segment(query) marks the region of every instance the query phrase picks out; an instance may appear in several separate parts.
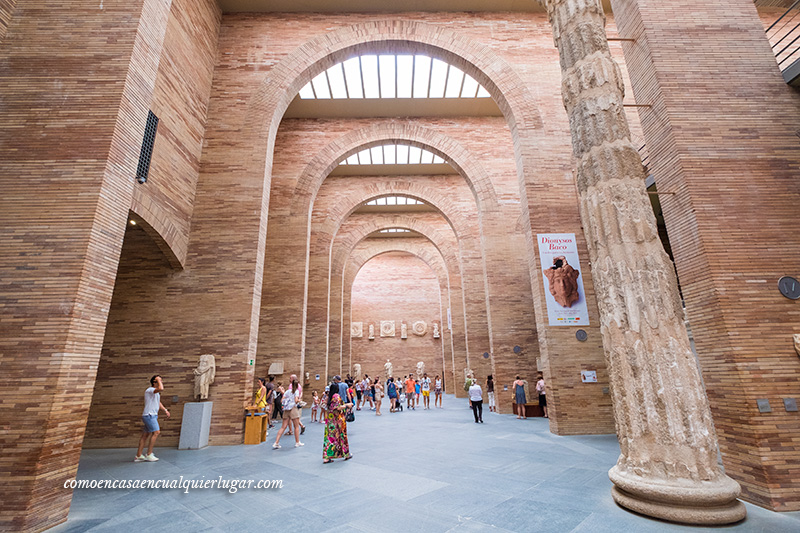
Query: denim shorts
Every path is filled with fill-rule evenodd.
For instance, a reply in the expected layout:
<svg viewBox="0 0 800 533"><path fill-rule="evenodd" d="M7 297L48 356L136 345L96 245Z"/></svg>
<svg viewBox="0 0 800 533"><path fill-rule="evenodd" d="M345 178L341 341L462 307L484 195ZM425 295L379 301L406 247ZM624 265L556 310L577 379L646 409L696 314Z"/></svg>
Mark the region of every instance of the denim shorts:
<svg viewBox="0 0 800 533"><path fill-rule="evenodd" d="M157 419L157 415L145 415L141 417L144 425L145 432L150 433L160 431L159 425Z"/></svg>

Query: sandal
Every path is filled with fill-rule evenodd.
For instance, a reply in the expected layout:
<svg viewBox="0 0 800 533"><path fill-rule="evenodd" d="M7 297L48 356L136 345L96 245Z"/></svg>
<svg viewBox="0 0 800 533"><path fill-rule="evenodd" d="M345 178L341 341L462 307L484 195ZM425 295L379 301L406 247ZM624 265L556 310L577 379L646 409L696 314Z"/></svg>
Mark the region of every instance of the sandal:
<svg viewBox="0 0 800 533"><path fill-rule="evenodd" d="M351 455L349 455L345 457L344 460L346 461L352 458L353 456Z"/></svg>
<svg viewBox="0 0 800 533"><path fill-rule="evenodd" d="M332 458L327 460L323 460L323 464L329 464L333 462Z"/></svg>

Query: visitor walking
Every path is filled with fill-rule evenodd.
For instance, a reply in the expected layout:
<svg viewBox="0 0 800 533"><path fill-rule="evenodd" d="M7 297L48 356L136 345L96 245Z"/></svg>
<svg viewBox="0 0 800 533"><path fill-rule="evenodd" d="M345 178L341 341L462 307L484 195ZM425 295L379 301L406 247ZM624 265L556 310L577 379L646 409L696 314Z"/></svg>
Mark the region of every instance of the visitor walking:
<svg viewBox="0 0 800 533"><path fill-rule="evenodd" d="M421 391L423 398L423 408L429 411L430 407L430 398L431 380L428 376L427 373L423 373L423 377L421 383Z"/></svg>
<svg viewBox="0 0 800 533"><path fill-rule="evenodd" d="M142 418L144 426L135 458L134 462L154 462L160 460L153 454L153 449L156 441L160 433L160 428L157 420L159 411L162 410L166 413L166 418L170 418L170 413L163 405L160 400L160 393L164 390L163 381L160 375L155 375L150 380L151 386L146 389L144 393L144 407ZM145 445L147 448L147 455L144 454Z"/></svg>
<svg viewBox="0 0 800 533"><path fill-rule="evenodd" d="M349 408L353 408L353 403L346 403L342 402L341 397L337 392L330 395L328 402L323 444L323 464L331 463L336 458L343 458L348 461L351 457L347 435L347 424L345 418L345 411ZM331 391L335 390L337 386L335 383L331 383Z"/></svg>
<svg viewBox="0 0 800 533"><path fill-rule="evenodd" d="M311 422L317 422L319 418L317 418L320 406L320 399L317 393L317 391L313 391L312 403L311 412Z"/></svg>
<svg viewBox="0 0 800 533"><path fill-rule="evenodd" d="M442 399L443 389L442 380L438 374L436 374L434 382L434 389L435 399L434 404L440 408L442 408Z"/></svg>
<svg viewBox="0 0 800 533"><path fill-rule="evenodd" d="M358 380L355 385L355 391L357 399L356 404L356 410L361 411L362 399L364 395L363 388L363 380Z"/></svg>
<svg viewBox="0 0 800 533"><path fill-rule="evenodd" d="M408 408L415 409L414 399L415 383L411 375L409 375L405 382L405 390L407 406Z"/></svg>
<svg viewBox="0 0 800 533"><path fill-rule="evenodd" d="M272 375L268 375L268 380L266 384L267 393L266 398L266 411L268 414L268 425L270 429L274 427L272 420L272 414L274 410L275 388L274 381L275 377Z"/></svg>
<svg viewBox="0 0 800 533"><path fill-rule="evenodd" d="M513 384L517 416L517 419L526 419L525 407L526 401L525 388L525 383L520 376L516 376L516 379Z"/></svg>
<svg viewBox="0 0 800 533"><path fill-rule="evenodd" d="M494 388L493 376L489 375L487 378L487 392L490 412L496 412Z"/></svg>
<svg viewBox="0 0 800 533"><path fill-rule="evenodd" d="M284 389L281 382L278 382L276 387L274 391L273 412L272 419L282 418L283 413L282 404L282 400Z"/></svg>
<svg viewBox="0 0 800 533"><path fill-rule="evenodd" d="M380 377L377 377L373 383L374 399L375 404L376 416L381 416L381 409L382 397L384 396L382 383L380 381Z"/></svg>
<svg viewBox="0 0 800 533"><path fill-rule="evenodd" d="M397 387L394 382L394 378L390 376L387 386L387 390L388 396L390 400L390 412L396 412L396 404L398 396L397 391Z"/></svg>
<svg viewBox="0 0 800 533"><path fill-rule="evenodd" d="M296 404L296 397L299 385L297 380L293 380L289 389L284 392L282 398L283 422L273 445L273 449L280 449L280 439L291 423L294 427L295 447L300 447L305 444L299 441L300 427L299 423L300 415L299 410Z"/></svg>
<svg viewBox="0 0 800 533"><path fill-rule="evenodd" d="M483 402L482 395L482 390L476 379L469 389L469 396L470 404L472 408L475 420L475 423L483 423L482 416L482 406Z"/></svg>
<svg viewBox="0 0 800 533"><path fill-rule="evenodd" d="M298 387L295 396L295 403L297 407L298 411L298 421L300 428L300 435L304 434L306 427L302 423L302 408L307 404L302 400L303 390L302 386L299 382L296 374L290 374L290 383L297 382ZM289 428L288 434L292 436L292 425Z"/></svg>
<svg viewBox="0 0 800 533"><path fill-rule="evenodd" d="M262 412L266 410L267 402L266 398L267 394L266 381L264 378L257 378L258 382L258 389L255 394L254 403L257 408Z"/></svg>
<svg viewBox="0 0 800 533"><path fill-rule="evenodd" d="M541 373L538 377L536 386L536 390L538 395L540 408L542 407L545 418L548 418L546 396L546 391L545 382Z"/></svg>

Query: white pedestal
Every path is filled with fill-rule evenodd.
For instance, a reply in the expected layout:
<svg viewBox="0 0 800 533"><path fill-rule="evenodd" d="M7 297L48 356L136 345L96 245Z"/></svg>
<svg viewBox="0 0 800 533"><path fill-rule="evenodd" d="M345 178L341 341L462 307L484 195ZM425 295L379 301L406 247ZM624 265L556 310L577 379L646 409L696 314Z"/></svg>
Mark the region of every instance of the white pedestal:
<svg viewBox="0 0 800 533"><path fill-rule="evenodd" d="M211 418L213 402L210 401L206 402L194 402L185 404L183 414L179 444L179 449L199 449L208 446Z"/></svg>

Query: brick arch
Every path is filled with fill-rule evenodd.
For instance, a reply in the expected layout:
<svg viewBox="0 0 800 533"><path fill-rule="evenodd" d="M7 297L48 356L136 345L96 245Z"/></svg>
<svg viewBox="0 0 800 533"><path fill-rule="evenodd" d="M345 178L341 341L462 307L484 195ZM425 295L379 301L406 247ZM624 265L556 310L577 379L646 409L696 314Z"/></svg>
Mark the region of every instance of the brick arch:
<svg viewBox="0 0 800 533"><path fill-rule="evenodd" d="M331 258L331 273L338 273L340 268L351 254L353 249L370 234L381 229L392 228L410 229L419 233L432 242L448 263L451 260L458 264L458 260L454 251L444 249L443 244L447 242L446 236L438 229L412 216L399 214L385 217L381 220L369 221L359 226L356 231L350 233L337 235L332 245Z"/></svg>
<svg viewBox="0 0 800 533"><path fill-rule="evenodd" d="M530 148L534 144L530 131L542 129L542 120L533 96L515 70L503 59L488 47L450 29L415 21L390 19L357 24L315 37L299 47L274 66L250 101L244 132L252 142L251 162L243 161L245 173L264 176L270 175L276 133L284 113L299 90L317 74L354 54L367 51L373 53L385 51L426 54L443 60L459 68L477 80L491 95L505 116L512 134L520 176L533 175L535 166Z"/></svg>
<svg viewBox="0 0 800 533"><path fill-rule="evenodd" d="M342 281L341 306L343 311L349 311L351 307L352 287L355 279L362 267L373 258L386 253L395 252L404 252L417 257L422 261L436 274L439 281L440 298L447 302L444 306L453 307L453 317L459 317L464 312L463 303L459 298L453 300L453 292L461 292L461 282L459 276L456 276L454 287L449 270L454 267L448 266L446 260L430 240L426 241L430 247L420 247L419 243L404 242L400 239L385 239L393 242L377 243L367 248L362 248L366 241L361 241L348 258ZM443 330L443 339L449 339L448 343L442 342L442 359L445 369L444 378L448 380L448 387L454 386L453 375L457 360L459 364L466 361L465 340L466 331L455 332ZM333 363L343 367L349 366L352 362L351 345L345 317L341 316L338 324L339 336L336 347L329 350L326 364L328 369L331 363L330 358L334 359ZM337 331L331 330L329 334L335 339ZM458 318L453 319L458 325Z"/></svg>
<svg viewBox="0 0 800 533"><path fill-rule="evenodd" d="M354 250L350 257L349 266L353 267L352 276L348 273L345 279L345 285L344 289L346 292L363 266L372 259L380 255L393 252L403 252L415 256L425 263L437 276L441 287L447 287L449 276L444 258L441 254L434 254L428 250L420 249L415 243L399 242L388 242L383 244L380 250ZM404 239L384 239L387 241L401 241Z"/></svg>
<svg viewBox="0 0 800 533"><path fill-rule="evenodd" d="M445 195L428 186L424 186L412 179L402 179L398 178L390 182L368 182L358 191L345 197L326 209L324 221L321 226L329 235L336 235L347 218L360 207L363 203L379 197L393 194L405 196L424 201L438 210L438 211L449 224L459 239L468 234L469 230L463 216L458 216L459 208Z"/></svg>
<svg viewBox="0 0 800 533"><path fill-rule="evenodd" d="M340 161L361 150L393 142L407 144L425 149L445 159L465 180L472 191L480 210L493 210L497 205L497 196L493 185L485 169L469 151L455 140L435 130L415 124L408 124L389 120L376 122L370 126L349 132L321 149L306 166L299 178L294 191L291 209L293 213L302 213L314 202L317 192L326 178L338 165Z"/></svg>

